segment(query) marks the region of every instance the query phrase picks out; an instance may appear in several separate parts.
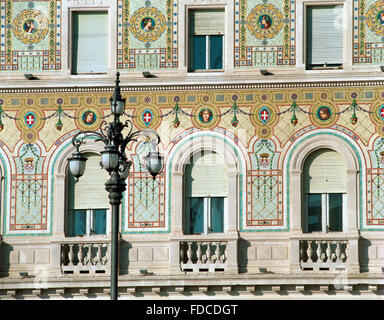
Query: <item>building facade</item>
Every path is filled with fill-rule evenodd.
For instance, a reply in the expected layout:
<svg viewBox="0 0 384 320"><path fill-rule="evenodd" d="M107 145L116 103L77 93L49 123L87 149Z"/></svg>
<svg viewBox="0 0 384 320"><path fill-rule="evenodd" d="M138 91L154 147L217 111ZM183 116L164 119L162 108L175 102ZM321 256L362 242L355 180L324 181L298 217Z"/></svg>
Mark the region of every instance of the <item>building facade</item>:
<svg viewBox="0 0 384 320"><path fill-rule="evenodd" d="M148 141L140 138L127 146L126 154L132 164L121 208L120 229L119 295L121 299L202 298L358 298L381 299L384 287L384 72L384 3L379 0L214 0L53 0L19 1L1 0L0 89L0 168L1 174L0 213L0 299L19 299L108 298L110 269L110 210L104 184L109 175L99 167L100 142L91 140L80 147L88 159L86 173L77 183L68 171L67 161L73 153L72 137L81 130L98 130L111 119L110 102L117 70L126 107L122 120L132 124L134 130L154 129L161 138L159 150L164 157L164 170L155 180L146 171L144 161L149 149Z"/></svg>

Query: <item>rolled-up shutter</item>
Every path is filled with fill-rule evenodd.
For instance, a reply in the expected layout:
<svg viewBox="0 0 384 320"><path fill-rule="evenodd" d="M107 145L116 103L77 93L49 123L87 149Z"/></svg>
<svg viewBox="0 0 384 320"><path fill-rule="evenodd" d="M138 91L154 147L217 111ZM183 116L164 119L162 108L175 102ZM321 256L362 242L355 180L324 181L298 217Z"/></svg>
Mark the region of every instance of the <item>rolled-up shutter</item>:
<svg viewBox="0 0 384 320"><path fill-rule="evenodd" d="M227 197L227 183L228 179L227 177L225 159L219 154L208 151L203 151L202 155L196 155L191 158L191 163L186 166L185 174L186 192L186 197L205 197L209 196L222 197Z"/></svg>
<svg viewBox="0 0 384 320"><path fill-rule="evenodd" d="M328 149L322 149L316 151L309 155L305 162L303 171L304 189L304 193L346 193L347 189L346 178L346 167L342 156L336 151Z"/></svg>
<svg viewBox="0 0 384 320"><path fill-rule="evenodd" d="M83 73L105 73L107 70L108 39L108 14L105 12L73 12L72 39L73 43L72 48L72 71L74 74Z"/></svg>
<svg viewBox="0 0 384 320"><path fill-rule="evenodd" d="M306 49L307 65L312 66L316 65L323 66L326 64L334 64L339 65L343 63L343 5L337 5L335 6L308 6L306 12Z"/></svg>
<svg viewBox="0 0 384 320"><path fill-rule="evenodd" d="M224 9L205 9L203 10L189 10L190 35L213 35L224 34Z"/></svg>
<svg viewBox="0 0 384 320"><path fill-rule="evenodd" d="M83 155L87 157L86 168L83 176L76 182L73 176L68 172L68 205L69 209L105 209L110 207L108 197L108 193L105 189L105 183L110 178L106 170L102 169L99 164L100 162L100 155L89 153Z"/></svg>

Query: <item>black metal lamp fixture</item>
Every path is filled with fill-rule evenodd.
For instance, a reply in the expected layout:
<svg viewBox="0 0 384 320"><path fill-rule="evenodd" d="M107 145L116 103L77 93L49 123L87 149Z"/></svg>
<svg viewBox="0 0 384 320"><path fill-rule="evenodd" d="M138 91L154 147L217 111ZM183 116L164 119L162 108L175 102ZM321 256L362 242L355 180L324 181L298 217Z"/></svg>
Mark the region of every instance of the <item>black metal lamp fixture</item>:
<svg viewBox="0 0 384 320"><path fill-rule="evenodd" d="M102 141L105 146L105 150L101 152L101 166L108 171L110 178L105 184L106 189L109 193L109 198L112 209L112 231L111 254L111 300L117 300L118 290L117 282L118 278L118 259L119 211L123 194L126 189L126 185L125 181L129 174L132 162L127 160L125 153L128 142L137 141L136 137L140 135L146 136L150 144L151 148L146 159L146 168L154 179L163 169L163 158L156 149L161 139L155 131L149 129L132 132L133 128L132 122L128 120L123 123L120 120L120 116L124 114L125 108L125 99L121 97L120 87L119 72L117 72L113 96L110 99L111 111L115 119L108 124L106 121L101 122L100 131L79 131L72 139L72 143L76 149L73 155L68 161L69 169L72 174L77 180L84 174L86 165L86 159L79 150L80 146L84 143L86 138L93 137L98 141ZM122 132L126 127L130 131L124 138ZM155 138L151 139L152 134Z"/></svg>

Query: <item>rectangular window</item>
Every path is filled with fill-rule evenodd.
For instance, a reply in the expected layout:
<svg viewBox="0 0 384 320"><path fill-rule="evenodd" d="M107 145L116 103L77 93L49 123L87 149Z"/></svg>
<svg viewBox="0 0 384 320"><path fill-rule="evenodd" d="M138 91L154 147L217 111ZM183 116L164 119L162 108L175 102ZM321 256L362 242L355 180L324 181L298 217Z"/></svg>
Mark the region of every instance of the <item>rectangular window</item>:
<svg viewBox="0 0 384 320"><path fill-rule="evenodd" d="M72 237L77 236L104 235L107 234L107 218L109 211L108 209L74 209L69 211L68 222L68 236Z"/></svg>
<svg viewBox="0 0 384 320"><path fill-rule="evenodd" d="M224 232L224 213L225 197L191 197L187 198L189 209L189 234L206 234L211 233Z"/></svg>
<svg viewBox="0 0 384 320"><path fill-rule="evenodd" d="M107 12L73 12L72 17L72 74L98 74L107 72L108 60L108 16Z"/></svg>
<svg viewBox="0 0 384 320"><path fill-rule="evenodd" d="M307 215L306 232L339 232L343 231L343 210L344 194L340 193L321 194L319 193L310 193L306 195L307 199Z"/></svg>
<svg viewBox="0 0 384 320"><path fill-rule="evenodd" d="M307 69L340 69L343 65L343 40L344 36L343 17L343 5L329 5L324 6L306 6L306 65Z"/></svg>
<svg viewBox="0 0 384 320"><path fill-rule="evenodd" d="M197 10L189 10L189 60L188 67L189 71L216 70L223 70L223 49L224 27L224 9L199 9Z"/></svg>

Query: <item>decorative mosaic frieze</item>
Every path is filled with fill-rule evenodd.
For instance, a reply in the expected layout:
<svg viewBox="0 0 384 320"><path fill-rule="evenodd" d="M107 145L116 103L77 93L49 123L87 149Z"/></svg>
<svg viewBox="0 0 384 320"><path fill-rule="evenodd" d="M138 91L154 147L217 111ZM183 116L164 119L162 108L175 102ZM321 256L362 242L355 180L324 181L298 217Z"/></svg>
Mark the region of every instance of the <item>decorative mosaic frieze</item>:
<svg viewBox="0 0 384 320"><path fill-rule="evenodd" d="M165 0L167 1L156 0L141 2L136 2L128 0L118 0L118 8L117 69L136 70L147 70L170 69L178 67L178 34L177 30L178 24L178 0Z"/></svg>
<svg viewBox="0 0 384 320"><path fill-rule="evenodd" d="M1 19L0 28L1 37L0 50L0 70L14 72L20 71L27 72L35 72L61 69L61 0L16 1L6 0L0 0L0 15Z"/></svg>
<svg viewBox="0 0 384 320"><path fill-rule="evenodd" d="M235 39L234 68L249 68L278 67L296 65L295 9L295 0L282 0L284 1L270 0L263 1L255 0L240 0L235 2L235 26L234 35Z"/></svg>

